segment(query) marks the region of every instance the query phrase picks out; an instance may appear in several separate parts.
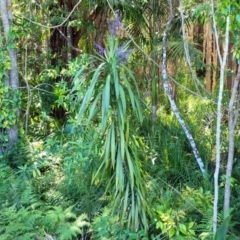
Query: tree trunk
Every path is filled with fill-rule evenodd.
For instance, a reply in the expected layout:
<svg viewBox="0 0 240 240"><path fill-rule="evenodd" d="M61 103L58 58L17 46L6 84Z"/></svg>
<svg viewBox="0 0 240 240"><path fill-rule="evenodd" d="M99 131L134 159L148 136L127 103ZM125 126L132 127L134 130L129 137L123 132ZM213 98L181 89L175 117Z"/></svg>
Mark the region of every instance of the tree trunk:
<svg viewBox="0 0 240 240"><path fill-rule="evenodd" d="M228 55L227 62L228 75L226 79L226 87L228 90L232 90L233 86L234 86L235 79L235 75L237 70L237 65L236 61L233 56L233 53L234 47L233 43L230 43L229 47L229 51Z"/></svg>
<svg viewBox="0 0 240 240"><path fill-rule="evenodd" d="M202 61L205 62L205 58L204 37L204 24L203 24L199 22L198 21L197 25L192 26L193 30L191 33L188 34L192 37L194 43L197 43L197 49L201 51L203 53L203 57ZM200 78L205 78L206 72L206 68L204 65L201 69L197 69L196 72L197 77Z"/></svg>
<svg viewBox="0 0 240 240"><path fill-rule="evenodd" d="M229 136L229 140L228 159L226 173L225 189L224 198L224 218L227 218L229 215L230 205L231 187L231 183L230 179L232 175L233 162L234 156L234 134L237 121L239 114L239 91L240 71L240 65L238 65L238 72L234 82L234 85L232 91L231 98L229 104L228 114L229 120L228 119Z"/></svg>
<svg viewBox="0 0 240 240"><path fill-rule="evenodd" d="M207 23L206 26L206 38L205 36L206 42L206 51L205 49L206 56L205 54L207 68L206 69L206 88L208 92L211 92L212 90L212 63L213 47L212 32L212 28L211 23Z"/></svg>
<svg viewBox="0 0 240 240"><path fill-rule="evenodd" d="M81 54L81 50L78 48L78 44L81 38L87 32L87 28L82 28L78 29L77 27L68 25L68 21L65 24L59 27L55 28L51 30L49 47L52 53L52 56L54 56L51 61L52 66L61 68L66 66L69 62L80 54ZM85 9L87 14L84 13L84 21L91 23L96 23L100 25L96 27L98 31L102 30L97 27L103 26L107 27L107 20L103 10L101 6L97 6L89 12ZM58 0L57 7L54 5L51 10L54 12L58 10L57 8L62 9L65 9L69 14L77 3L77 0L70 0L69 1L63 0ZM51 111L51 115L56 119L61 120L65 118L66 112L63 107L56 107ZM69 21L74 20L74 16L70 16ZM94 40L89 45L89 41L87 41L88 46L93 44ZM70 83L71 79L64 79ZM58 77L55 81L59 81ZM99 17L102 15L102 18ZM102 23L104 20L104 24Z"/></svg>
<svg viewBox="0 0 240 240"><path fill-rule="evenodd" d="M224 88L225 68L226 66L227 58L229 47L229 32L230 18L229 14L226 18L226 27L224 35L225 36L224 43L224 52L222 56L221 51L219 43L219 35L215 18L214 6L214 2L215 1L211 0L211 13L213 17L213 29L216 45L216 47L220 64L220 69L219 90L218 94L217 111L217 115L216 138L216 163L214 175L214 192L213 215L213 234L215 235L217 231L218 222L217 220L218 214L218 210L219 188L219 175L221 156L221 131L222 109L223 92Z"/></svg>
<svg viewBox="0 0 240 240"><path fill-rule="evenodd" d="M52 51L53 55L56 57L52 59L52 65L56 66L59 62L62 62L64 66L69 61L78 55L80 51L78 48L78 44L79 38L75 39L78 31L76 27L68 26L68 22L63 25L57 28L52 29L50 37L50 46L49 46ZM57 8L61 9L65 9L68 13L72 11L77 2L76 0L72 0L68 1L64 0L58 0ZM56 7L52 7L52 11L53 13L56 8L56 12L57 11ZM71 16L69 20L73 20Z"/></svg>
<svg viewBox="0 0 240 240"><path fill-rule="evenodd" d="M213 51L212 62L213 60L212 65L213 69L212 70L212 91L214 91L216 87L217 83L217 79L219 76L219 64L217 52L217 46L215 41L213 39Z"/></svg>
<svg viewBox="0 0 240 240"><path fill-rule="evenodd" d="M189 130L188 129L184 120L180 114L179 110L174 99L173 99L172 95L168 78L167 65L167 35L174 17L172 2L173 1L169 0L170 16L163 34L162 47L163 47L162 68L163 86L166 93L169 101L171 105L171 108L182 128L189 142L196 160L202 173L205 178L205 171L204 164L200 156L194 140Z"/></svg>
<svg viewBox="0 0 240 240"><path fill-rule="evenodd" d="M175 78L177 73L177 64L178 66L176 59L172 59L174 60L169 60L167 66L168 73L171 77ZM169 81L169 86L171 91L172 97L176 103L177 91L177 86L175 82L171 81Z"/></svg>
<svg viewBox="0 0 240 240"><path fill-rule="evenodd" d="M2 22L4 35L5 37L6 43L8 47L8 54L10 59L11 65L11 70L6 70L5 85L9 87L13 92L14 95L19 88L19 84L18 73L17 62L16 49L11 46L12 47L8 46L11 44L12 46L12 40L14 39L10 39L9 35L11 26L13 21L12 12L12 5L11 0L1 0L0 3L0 7ZM19 108L13 108L13 111L16 111L15 114L16 119L15 124L8 128L6 130L8 137L8 143L6 147L8 151L10 149L14 146L18 139L18 126L17 122L19 117ZM10 96L6 96L6 98L8 97Z"/></svg>

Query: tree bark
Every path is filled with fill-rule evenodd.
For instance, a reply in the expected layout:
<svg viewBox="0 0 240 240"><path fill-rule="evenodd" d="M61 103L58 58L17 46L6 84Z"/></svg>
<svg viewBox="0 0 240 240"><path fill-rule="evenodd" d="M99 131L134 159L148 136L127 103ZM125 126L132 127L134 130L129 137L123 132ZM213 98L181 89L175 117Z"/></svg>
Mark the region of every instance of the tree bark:
<svg viewBox="0 0 240 240"><path fill-rule="evenodd" d="M5 81L5 85L10 87L13 91L18 90L19 86L18 70L17 66L17 62L16 49L12 47L8 46L8 53L10 58L11 66L11 70L7 71ZM8 45L13 40L9 38L9 34L11 26L13 21L12 10L12 5L11 0L1 0L0 3L0 7L2 22L4 35L6 40L6 44ZM8 136L8 143L7 150L12 148L14 146L18 139L18 127L17 120L19 116L19 109L17 109L16 112L16 124L10 128L6 129Z"/></svg>
<svg viewBox="0 0 240 240"><path fill-rule="evenodd" d="M226 171L225 189L224 198L224 218L227 218L229 215L230 206L231 188L231 181L230 179L232 175L233 162L234 158L234 145L235 147L234 138L234 134L237 121L237 120L239 116L239 92L240 70L240 65L238 65L238 72L234 82L234 85L232 91L231 98L229 102L228 116L229 118L228 122L229 134L229 140L228 159Z"/></svg>
<svg viewBox="0 0 240 240"><path fill-rule="evenodd" d="M225 70L227 59L228 52L229 48L229 32L230 22L230 18L229 14L226 18L226 26L224 36L225 36L224 43L224 52L222 57L221 52L221 50L219 44L219 35L216 22L214 8L214 2L215 1L211 0L211 12L213 23L213 28L216 45L217 52L220 64L220 70L219 89L217 107L217 116L216 139L216 163L214 175L214 192L213 215L213 234L215 235L217 231L218 221L217 222L218 210L219 188L219 174L221 158L221 130L222 110L222 103L224 86Z"/></svg>
<svg viewBox="0 0 240 240"><path fill-rule="evenodd" d="M211 23L207 23L206 26L206 57L205 55L206 61L206 66L207 64L206 73L206 88L208 92L212 92L212 63L213 47L212 32L212 28Z"/></svg>
<svg viewBox="0 0 240 240"><path fill-rule="evenodd" d="M177 63L176 59L171 59L173 60L169 60L167 65L168 75L171 77L175 78L178 70L177 67ZM169 86L171 91L172 97L176 103L177 95L177 86L175 82L171 81L169 81Z"/></svg>
<svg viewBox="0 0 240 240"><path fill-rule="evenodd" d="M217 51L217 47L216 43L213 38L213 54L212 59L213 57L212 61L213 60L212 64L213 68L212 73L212 83L211 90L214 91L217 85L217 79L219 76L218 71L219 73L219 65Z"/></svg>
<svg viewBox="0 0 240 240"><path fill-rule="evenodd" d="M229 51L227 59L227 63L228 75L226 79L226 88L231 91L234 86L235 78L238 66L237 67L237 62L235 58L234 60L233 54L234 50L234 46L233 43L230 43L229 46Z"/></svg>

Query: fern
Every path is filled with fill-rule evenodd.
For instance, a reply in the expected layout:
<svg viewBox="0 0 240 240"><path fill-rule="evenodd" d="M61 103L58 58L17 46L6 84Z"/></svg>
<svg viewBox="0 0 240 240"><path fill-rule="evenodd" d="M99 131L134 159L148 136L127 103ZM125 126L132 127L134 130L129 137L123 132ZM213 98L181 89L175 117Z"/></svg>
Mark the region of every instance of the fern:
<svg viewBox="0 0 240 240"><path fill-rule="evenodd" d="M81 227L79 228L87 227L85 226L89 227L90 225L88 221L88 218L86 214L82 214L78 217L77 218L75 222L76 226Z"/></svg>
<svg viewBox="0 0 240 240"><path fill-rule="evenodd" d="M23 206L28 206L38 201L38 196L35 194L33 185L31 180L23 177L8 166L4 165L0 165L0 173L1 171L0 178L0 206L3 205L6 207L15 205L17 208L21 208Z"/></svg>
<svg viewBox="0 0 240 240"><path fill-rule="evenodd" d="M82 234L83 234L83 228L85 227L89 227L90 225L86 214L83 214L77 217L75 213L73 213L72 208L73 210L73 206L70 207L64 210L60 207L54 207L49 210L46 211L45 214L44 218L42 219L42 223L45 227L45 231L52 234L57 236L57 238L61 240L61 239L65 240L69 239L73 239L73 237L77 237L77 235Z"/></svg>
<svg viewBox="0 0 240 240"><path fill-rule="evenodd" d="M54 207L49 210L48 207L44 206L40 209L35 209L31 207L18 209L14 205L13 207L5 208L0 212L0 230L1 240L6 239L32 239L38 236L38 238L42 236L43 238L45 232L51 233L52 235L56 235L59 240L77 239L77 236L81 234L82 235L85 233L82 231L90 226L86 214L81 215L77 217L72 211L73 206L65 210L60 207Z"/></svg>
<svg viewBox="0 0 240 240"><path fill-rule="evenodd" d="M77 237L77 235L82 233L80 229L80 228L77 227L68 223L68 224L59 225L59 227L56 231L57 236L58 234L58 239L61 240L70 240L74 238L72 237Z"/></svg>
<svg viewBox="0 0 240 240"><path fill-rule="evenodd" d="M13 207L5 208L1 210L0 215L1 222L0 223L0 231L1 239L31 239L36 235L34 229L36 226L35 224L40 217L41 217L41 213L37 210L33 211L26 208L21 208L19 211L14 205ZM27 236L32 236L28 238L27 237Z"/></svg>
<svg viewBox="0 0 240 240"><path fill-rule="evenodd" d="M208 211L203 217L200 224L197 227L197 228L200 233L200 235L199 236L201 240L212 240L213 238L213 234L212 230L213 228L212 215L212 211ZM224 218L224 216L223 212L219 212L218 217L218 222L222 222Z"/></svg>

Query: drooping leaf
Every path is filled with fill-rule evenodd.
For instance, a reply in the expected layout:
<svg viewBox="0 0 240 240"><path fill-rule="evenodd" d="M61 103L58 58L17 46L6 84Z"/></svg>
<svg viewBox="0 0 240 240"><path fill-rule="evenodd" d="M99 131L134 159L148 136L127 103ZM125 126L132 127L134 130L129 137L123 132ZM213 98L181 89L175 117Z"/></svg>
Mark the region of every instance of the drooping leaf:
<svg viewBox="0 0 240 240"><path fill-rule="evenodd" d="M115 168L116 154L116 150L117 148L116 144L115 131L115 123L113 122L111 126L111 158L113 170Z"/></svg>
<svg viewBox="0 0 240 240"><path fill-rule="evenodd" d="M110 102L110 75L108 75L106 81L106 83L103 90L102 97L102 117L101 128L103 132L105 130L108 119L108 114Z"/></svg>
<svg viewBox="0 0 240 240"><path fill-rule="evenodd" d="M228 217L224 219L220 226L218 228L214 237L215 240L222 240L226 239L226 236L229 224L232 216L228 216Z"/></svg>

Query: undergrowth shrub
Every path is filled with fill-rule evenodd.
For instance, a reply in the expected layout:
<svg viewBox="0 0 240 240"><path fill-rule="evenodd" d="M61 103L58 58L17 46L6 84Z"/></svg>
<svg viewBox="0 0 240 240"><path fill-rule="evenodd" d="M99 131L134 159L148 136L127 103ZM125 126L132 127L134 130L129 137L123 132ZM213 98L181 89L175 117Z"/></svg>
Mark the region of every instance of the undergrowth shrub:
<svg viewBox="0 0 240 240"><path fill-rule="evenodd" d="M201 232L197 231L199 230L197 226L201 223L203 218L212 214L212 203L213 197L210 192L205 192L202 188L196 189L191 188L187 186L181 190L173 189L168 189L163 192L161 197L155 205L155 215L154 221L156 225L156 228L160 230L159 236L163 237L167 237L170 239L197 239ZM207 226L203 226L204 229L207 233L209 230Z"/></svg>
<svg viewBox="0 0 240 240"><path fill-rule="evenodd" d="M172 113L167 112L164 108L160 108L158 112L158 120L153 132L148 132L144 129L149 129L152 123L150 118L145 118L144 125L142 131L145 141L148 145L148 172L152 179L151 182L153 187L149 193L151 204L155 211L151 218L152 224L150 235L153 239L199 239L199 234L211 235L211 230L207 224L203 224L202 220L212 215L212 194L210 193L211 187L211 179L204 180L193 155L185 134ZM190 129L194 136L202 157L208 169L208 159L210 159L212 149L211 142L212 136L208 135L207 140L203 141L205 133L209 133L201 119L197 119L198 112L202 110L200 105L193 105L192 108L187 110L192 114L195 110L197 112L190 118L186 119L190 125ZM199 132L204 133L199 137Z"/></svg>
<svg viewBox="0 0 240 240"><path fill-rule="evenodd" d="M145 240L149 239L145 236L144 230L140 230L137 232L132 232L130 229L126 228L122 228L119 217L117 215L113 215L112 212L109 207L105 207L96 215L93 221L91 230L92 232L92 239L101 240L116 240L114 239L122 240L126 239L131 240L142 239L140 240Z"/></svg>
<svg viewBox="0 0 240 240"><path fill-rule="evenodd" d="M199 180L198 177L202 179L202 175L199 170L198 165L193 155L189 144L186 138L185 134L179 125L177 121L173 115L162 112L159 117L159 119L155 127L155 131L152 133L148 133L143 137L148 145L149 152L148 153L149 161L149 165L148 170L150 175L155 179L162 178L169 184L176 186L182 182L192 185L198 184ZM146 125L145 128L149 128L148 126L149 122L145 122Z"/></svg>

